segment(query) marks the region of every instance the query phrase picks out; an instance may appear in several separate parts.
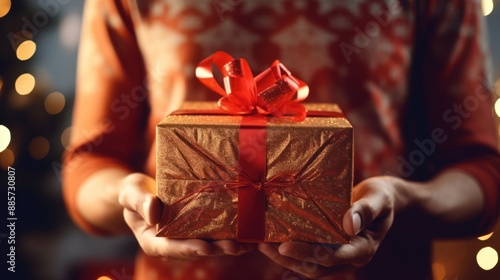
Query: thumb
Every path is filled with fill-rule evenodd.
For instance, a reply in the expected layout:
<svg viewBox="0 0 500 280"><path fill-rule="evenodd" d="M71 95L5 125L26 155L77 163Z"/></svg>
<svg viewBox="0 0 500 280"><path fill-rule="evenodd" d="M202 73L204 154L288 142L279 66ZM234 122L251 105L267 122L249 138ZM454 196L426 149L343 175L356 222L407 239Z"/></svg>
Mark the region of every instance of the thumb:
<svg viewBox="0 0 500 280"><path fill-rule="evenodd" d="M379 232L386 232L392 223L393 215L393 200L390 194L380 180L373 179L364 181L358 185L354 191L353 197L355 200L351 207L345 214L343 220L343 226L345 231L352 236L359 234L359 232L368 227L372 228ZM375 223L374 221L379 221Z"/></svg>
<svg viewBox="0 0 500 280"><path fill-rule="evenodd" d="M351 209L345 213L343 220L343 227L345 232L351 236L355 236L356 235L361 231L362 220L360 214L356 212L352 213Z"/></svg>

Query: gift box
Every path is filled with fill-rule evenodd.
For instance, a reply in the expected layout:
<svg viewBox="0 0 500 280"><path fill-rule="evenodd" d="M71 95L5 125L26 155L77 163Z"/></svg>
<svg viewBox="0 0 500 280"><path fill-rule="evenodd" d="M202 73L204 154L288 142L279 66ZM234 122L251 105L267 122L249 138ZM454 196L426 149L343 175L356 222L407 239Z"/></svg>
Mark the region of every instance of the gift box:
<svg viewBox="0 0 500 280"><path fill-rule="evenodd" d="M346 118L324 116L308 117L302 122L285 122L269 118L265 127L265 140L258 131L255 138L240 138L242 116L204 115L202 111L199 115L170 115L157 125L157 195L164 205L157 235L172 238L231 239L243 241L285 242L290 240L321 243L347 243L349 238L342 228L343 215L351 205L352 175L353 165L353 130ZM245 173L241 157L253 159L265 151L265 181L253 182L250 175ZM338 106L331 104L311 104L306 107L311 111L340 113ZM217 108L213 103L189 103L182 109L203 111ZM260 226L255 223L262 223L263 232L257 233L262 239L242 236L244 230L252 230ZM239 194L247 189L254 190L263 196L263 200L252 194L245 196L243 203ZM239 218L243 206L251 215L264 215L263 220L253 217ZM239 223L246 223L247 229Z"/></svg>
<svg viewBox="0 0 500 280"><path fill-rule="evenodd" d="M311 104L304 106L300 102L307 96L308 90L306 84L294 77L277 61L268 69L254 78L245 60L234 60L231 56L219 52L201 62L196 73L201 82L223 96L218 103L202 102L188 102L179 110L168 116L157 125L156 137L157 141L157 195L162 203L162 216L157 228L157 236L172 238L194 238L212 240L230 239L245 242L272 242L299 241L330 244L349 243L349 237L342 228L343 216L351 205L353 161L353 129L336 104ZM225 88L221 88L215 80L212 71L213 63L221 71Z"/></svg>

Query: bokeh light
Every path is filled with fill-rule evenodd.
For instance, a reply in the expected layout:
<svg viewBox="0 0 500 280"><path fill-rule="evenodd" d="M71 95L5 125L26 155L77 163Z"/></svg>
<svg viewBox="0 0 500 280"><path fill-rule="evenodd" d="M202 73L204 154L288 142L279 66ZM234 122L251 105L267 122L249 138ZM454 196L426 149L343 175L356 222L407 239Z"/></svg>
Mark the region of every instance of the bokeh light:
<svg viewBox="0 0 500 280"><path fill-rule="evenodd" d="M433 279L436 280L441 280L445 279L446 274L446 270L444 266L440 263L434 262L432 265Z"/></svg>
<svg viewBox="0 0 500 280"><path fill-rule="evenodd" d="M4 17L10 11L11 5L11 1L9 0L0 0L0 18Z"/></svg>
<svg viewBox="0 0 500 280"><path fill-rule="evenodd" d="M48 95L45 99L44 104L45 109L48 114L54 115L59 113L64 109L65 103L65 99L64 95L59 92L53 92Z"/></svg>
<svg viewBox="0 0 500 280"><path fill-rule="evenodd" d="M0 75L0 93L3 87L3 79Z"/></svg>
<svg viewBox="0 0 500 280"><path fill-rule="evenodd" d="M34 76L28 73L26 73L21 75L16 79L15 86L16 92L21 95L26 95L30 93L34 89L35 85L35 80Z"/></svg>
<svg viewBox="0 0 500 280"><path fill-rule="evenodd" d="M494 104L495 111L498 117L500 117L500 98L496 100L495 105Z"/></svg>
<svg viewBox="0 0 500 280"><path fill-rule="evenodd" d="M61 142L62 146L66 149L68 149L70 143L71 127L65 128L61 135Z"/></svg>
<svg viewBox="0 0 500 280"><path fill-rule="evenodd" d="M96 279L98 280L113 280L109 277L107 276L101 276Z"/></svg>
<svg viewBox="0 0 500 280"><path fill-rule="evenodd" d="M483 248L477 253L476 258L478 265L484 270L490 270L494 268L498 262L498 254L494 248L490 247L487 247Z"/></svg>
<svg viewBox="0 0 500 280"><path fill-rule="evenodd" d="M16 54L17 58L22 61L23 61L27 60L33 56L36 50L36 43L31 40L27 40L23 42L17 47Z"/></svg>
<svg viewBox="0 0 500 280"><path fill-rule="evenodd" d="M2 169L7 170L9 166L13 166L14 162L14 154L12 150L7 148L2 152L0 154L0 165Z"/></svg>
<svg viewBox="0 0 500 280"><path fill-rule="evenodd" d="M478 240L485 241L489 239L493 234L493 232L490 233L479 237L478 236Z"/></svg>
<svg viewBox="0 0 500 280"><path fill-rule="evenodd" d="M484 16L488 16L493 10L494 6L493 0L482 0L482 8L483 14Z"/></svg>
<svg viewBox="0 0 500 280"><path fill-rule="evenodd" d="M29 152L31 156L35 159L42 159L48 154L50 147L49 141L45 138L40 136L38 137L33 138L29 144Z"/></svg>
<svg viewBox="0 0 500 280"><path fill-rule="evenodd" d="M63 46L67 47L69 49L76 48L78 44L79 40L80 27L81 23L81 18L80 14L76 13L69 13L62 19L62 23L59 26L59 38Z"/></svg>
<svg viewBox="0 0 500 280"><path fill-rule="evenodd" d="M2 152L9 146L11 139L11 134L9 129L3 125L0 125L0 152Z"/></svg>

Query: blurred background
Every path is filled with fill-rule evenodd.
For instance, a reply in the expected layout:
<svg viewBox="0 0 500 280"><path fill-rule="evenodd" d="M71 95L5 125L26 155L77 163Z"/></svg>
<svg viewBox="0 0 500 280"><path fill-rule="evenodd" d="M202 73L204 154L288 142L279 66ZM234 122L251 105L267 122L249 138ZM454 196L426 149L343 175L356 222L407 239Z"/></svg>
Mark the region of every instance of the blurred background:
<svg viewBox="0 0 500 280"><path fill-rule="evenodd" d="M16 174L16 245L16 271L14 279L64 280L69 279L113 279L124 280L131 279L134 257L137 247L131 238L100 238L87 235L73 225L66 213L62 199L60 174L61 168L61 156L68 142L74 91L76 60L83 0L23 1L0 0L0 106L0 180L2 188L2 197L6 197L8 166L14 167ZM487 235L473 239L436 242L433 269L435 279L499 279L500 271L498 256L500 249L500 224L496 230ZM489 29L494 74L496 102L493 109L500 119L500 36L496 28L500 27L500 1L482 0L484 13ZM3 226L0 230L1 262L2 270L7 268L5 259L8 249L8 238L10 230ZM42 3L54 3L49 7Z"/></svg>

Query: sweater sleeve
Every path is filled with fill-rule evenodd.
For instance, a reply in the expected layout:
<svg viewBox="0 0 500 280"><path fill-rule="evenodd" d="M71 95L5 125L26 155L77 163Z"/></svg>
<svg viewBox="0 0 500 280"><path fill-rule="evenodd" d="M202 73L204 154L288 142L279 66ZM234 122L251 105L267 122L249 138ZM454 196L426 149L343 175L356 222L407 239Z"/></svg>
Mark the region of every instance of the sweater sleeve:
<svg viewBox="0 0 500 280"><path fill-rule="evenodd" d="M489 52L484 19L481 10L480 1L466 1L460 0L448 1L430 0L427 7L421 7L426 11L420 21L420 56L416 56L421 67L417 73L417 81L413 84L420 89L427 116L428 132L437 148L431 156L435 171L452 168L461 170L473 176L482 188L485 204L476 232L485 232L493 227L498 217L500 204L500 159L498 151L498 136L496 132L493 111L493 95L491 89L491 73L488 62Z"/></svg>
<svg viewBox="0 0 500 280"><path fill-rule="evenodd" d="M71 131L70 145L63 158L63 194L70 215L77 224L86 231L97 234L103 234L99 230L86 222L76 208L76 198L80 187L84 181L96 171L109 168L117 168L129 171L138 171L143 163L145 125L149 108L145 79L144 65L136 41L131 20L127 15L128 11L126 5L119 0L88 0L85 4L80 45L78 59L76 93Z"/></svg>

